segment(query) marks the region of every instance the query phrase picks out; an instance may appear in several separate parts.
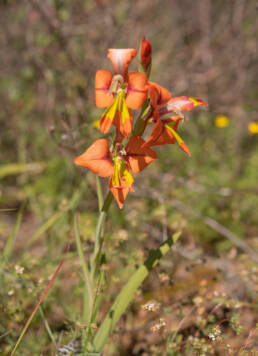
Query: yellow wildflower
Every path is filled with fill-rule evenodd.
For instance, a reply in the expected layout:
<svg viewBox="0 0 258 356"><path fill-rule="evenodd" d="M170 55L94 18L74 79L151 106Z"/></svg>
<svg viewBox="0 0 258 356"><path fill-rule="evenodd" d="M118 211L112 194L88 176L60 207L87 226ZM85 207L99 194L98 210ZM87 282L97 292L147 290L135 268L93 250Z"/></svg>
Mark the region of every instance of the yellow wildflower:
<svg viewBox="0 0 258 356"><path fill-rule="evenodd" d="M252 134L258 134L258 122L250 122L248 126L248 131Z"/></svg>
<svg viewBox="0 0 258 356"><path fill-rule="evenodd" d="M229 120L227 116L223 115L220 115L216 116L214 121L215 125L216 126L220 128L223 128L228 126L229 124Z"/></svg>

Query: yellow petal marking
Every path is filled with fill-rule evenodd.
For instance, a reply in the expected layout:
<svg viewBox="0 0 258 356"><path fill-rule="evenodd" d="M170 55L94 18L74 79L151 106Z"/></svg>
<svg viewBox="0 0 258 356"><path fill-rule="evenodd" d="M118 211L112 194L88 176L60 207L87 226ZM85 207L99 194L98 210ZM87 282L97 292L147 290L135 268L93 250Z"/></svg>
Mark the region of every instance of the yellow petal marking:
<svg viewBox="0 0 258 356"><path fill-rule="evenodd" d="M123 178L129 188L133 184L134 180L134 179L132 175L126 167L125 162L118 156L114 156L113 158L114 168L114 172L112 178L112 185L115 187L121 187L121 181Z"/></svg>
<svg viewBox="0 0 258 356"><path fill-rule="evenodd" d="M96 120L91 124L98 129L100 129L100 119Z"/></svg>
<svg viewBox="0 0 258 356"><path fill-rule="evenodd" d="M130 113L125 101L126 94L124 90L122 90L118 92L117 96L119 96L119 100L118 109L120 113L120 118L123 125L125 121L130 118Z"/></svg>
<svg viewBox="0 0 258 356"><path fill-rule="evenodd" d="M193 97L189 97L189 100L193 102L194 106L195 107L201 104L194 98Z"/></svg>
<svg viewBox="0 0 258 356"><path fill-rule="evenodd" d="M174 130L172 126L173 126L176 124L172 122L168 124L163 125L171 132L178 143L180 145L181 143L185 143L184 142L177 132Z"/></svg>
<svg viewBox="0 0 258 356"><path fill-rule="evenodd" d="M112 122L114 118L118 109L119 103L119 96L117 95L114 100L112 104L105 110L102 116L103 117L110 119Z"/></svg>

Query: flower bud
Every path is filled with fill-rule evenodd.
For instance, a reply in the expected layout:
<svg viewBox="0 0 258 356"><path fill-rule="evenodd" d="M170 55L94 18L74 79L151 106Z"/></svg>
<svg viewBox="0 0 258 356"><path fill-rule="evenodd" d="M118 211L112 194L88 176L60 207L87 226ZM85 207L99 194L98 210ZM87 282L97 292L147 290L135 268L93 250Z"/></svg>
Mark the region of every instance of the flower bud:
<svg viewBox="0 0 258 356"><path fill-rule="evenodd" d="M147 76L149 76L151 68L151 67L152 47L149 41L147 41L143 36L141 43L140 52L140 56L139 60L141 69Z"/></svg>

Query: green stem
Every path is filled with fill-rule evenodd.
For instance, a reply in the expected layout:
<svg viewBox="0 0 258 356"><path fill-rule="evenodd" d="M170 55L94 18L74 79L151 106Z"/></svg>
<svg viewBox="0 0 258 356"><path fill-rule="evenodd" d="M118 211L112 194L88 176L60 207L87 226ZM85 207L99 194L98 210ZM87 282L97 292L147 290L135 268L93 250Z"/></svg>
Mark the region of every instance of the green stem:
<svg viewBox="0 0 258 356"><path fill-rule="evenodd" d="M87 291L88 303L83 303L87 305L88 305L88 314L85 321L87 325L90 323L91 316L93 308L93 302L94 298L93 285L89 270L88 269L85 259L81 242L79 234L77 220L75 215L74 217L74 227L76 243L79 256L82 266L83 273L85 281Z"/></svg>
<svg viewBox="0 0 258 356"><path fill-rule="evenodd" d="M146 100L143 106L140 114L136 121L133 131L133 134L136 136L141 136L144 130L145 126L145 120L150 112L150 107L148 104L148 100Z"/></svg>
<svg viewBox="0 0 258 356"><path fill-rule="evenodd" d="M99 208L99 210L100 212L103 205L104 200L103 199L103 195L102 191L101 184L99 176L96 175L96 179L97 193Z"/></svg>
<svg viewBox="0 0 258 356"><path fill-rule="evenodd" d="M92 260L92 266L91 271L93 278L95 275L96 269L98 265L101 250L102 242L102 237L103 229L106 217L110 206L113 200L113 196L111 192L109 192L105 200L101 210L99 214L99 216L96 229L95 238L94 250Z"/></svg>
<svg viewBox="0 0 258 356"><path fill-rule="evenodd" d="M103 204L103 198L99 180L97 180L97 186L99 206L101 207L99 214L95 235L95 239L94 250L90 260L90 274L87 278L91 281L92 285L90 289L84 289L84 304L87 308L87 300L89 296L89 291L91 294L90 313L88 313L87 323L87 327L83 333L83 347L86 353L93 350L91 350L93 346L92 344L93 332L92 334L91 324L94 323L97 318L100 301L100 295L98 295L100 286L103 282L101 276L101 272L98 268L100 261L102 245L103 245L103 239L104 225L108 210L113 200L113 196L111 192L109 192ZM85 260L83 264L84 275L86 271L85 266ZM88 268L87 273L88 275Z"/></svg>

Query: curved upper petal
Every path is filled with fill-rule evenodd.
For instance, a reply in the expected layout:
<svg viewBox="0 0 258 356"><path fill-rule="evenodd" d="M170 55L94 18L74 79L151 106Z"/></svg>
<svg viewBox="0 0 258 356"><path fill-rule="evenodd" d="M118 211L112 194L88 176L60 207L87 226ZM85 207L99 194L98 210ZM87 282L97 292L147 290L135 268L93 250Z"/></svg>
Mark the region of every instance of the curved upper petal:
<svg viewBox="0 0 258 356"><path fill-rule="evenodd" d="M157 105L161 105L167 103L171 98L171 93L165 88L154 82L149 82L149 89L150 93L151 105L155 107Z"/></svg>
<svg viewBox="0 0 258 356"><path fill-rule="evenodd" d="M112 72L107 70L99 70L96 72L95 81L95 96L96 106L97 106L101 108L110 106L113 101L113 96L109 91L113 76Z"/></svg>
<svg viewBox="0 0 258 356"><path fill-rule="evenodd" d="M134 109L139 109L143 104L147 98L148 93L147 90L147 86L148 80L147 76L143 73L135 72L131 72L129 73L128 74L128 83L126 99L126 104L129 108Z"/></svg>
<svg viewBox="0 0 258 356"><path fill-rule="evenodd" d="M125 78L127 72L128 66L137 53L137 50L132 48L128 48L130 49L108 49L108 53L107 58L111 61L115 74L120 74Z"/></svg>
<svg viewBox="0 0 258 356"><path fill-rule="evenodd" d="M77 165L85 167L89 169L98 175L102 177L110 177L113 173L113 166L112 161L110 155L109 147L107 139L98 139L81 155L75 158L74 161Z"/></svg>
<svg viewBox="0 0 258 356"><path fill-rule="evenodd" d="M145 142L140 136L132 136L127 144L126 148L126 152L128 164L133 173L138 173L141 171L154 160L157 159L157 155L155 151L148 147L142 147Z"/></svg>

